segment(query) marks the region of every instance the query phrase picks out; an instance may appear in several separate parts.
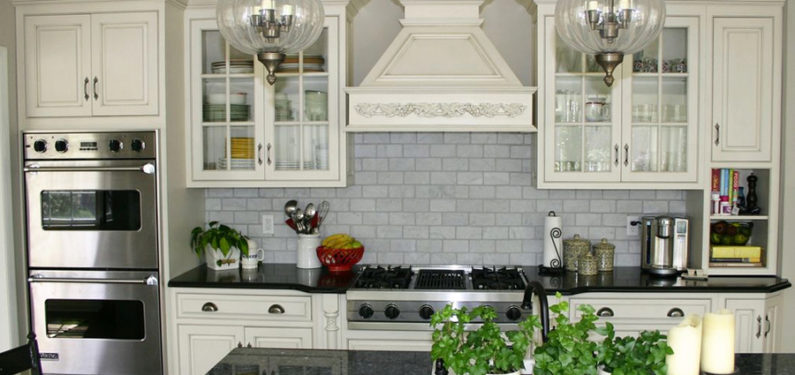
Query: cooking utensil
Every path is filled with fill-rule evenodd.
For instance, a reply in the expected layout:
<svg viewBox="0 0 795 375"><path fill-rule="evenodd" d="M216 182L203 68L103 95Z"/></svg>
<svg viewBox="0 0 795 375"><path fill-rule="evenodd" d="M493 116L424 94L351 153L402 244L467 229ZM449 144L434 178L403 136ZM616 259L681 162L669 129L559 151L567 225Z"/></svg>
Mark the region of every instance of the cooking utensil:
<svg viewBox="0 0 795 375"><path fill-rule="evenodd" d="M305 233L309 234L311 233L313 228L312 224L312 220L316 213L316 209L313 203L309 203L306 207L304 211L304 223L306 231Z"/></svg>
<svg viewBox="0 0 795 375"><path fill-rule="evenodd" d="M318 219L318 223L316 227L319 228L322 224L326 217L329 211L330 207L330 205L328 201L322 201L319 205L317 211Z"/></svg>
<svg viewBox="0 0 795 375"><path fill-rule="evenodd" d="M297 208L298 204L299 203L295 200L291 200L287 201L284 208L285 212L285 213L288 217L292 217L293 214Z"/></svg>
<svg viewBox="0 0 795 375"><path fill-rule="evenodd" d="M285 220L285 224L289 226L291 228L296 231L298 230L297 227L294 222L292 218L287 218L289 219Z"/></svg>
<svg viewBox="0 0 795 375"><path fill-rule="evenodd" d="M298 229L299 233L304 233L305 231L303 223L304 215L304 211L299 208L295 208L295 210L292 215L293 220L295 223Z"/></svg>

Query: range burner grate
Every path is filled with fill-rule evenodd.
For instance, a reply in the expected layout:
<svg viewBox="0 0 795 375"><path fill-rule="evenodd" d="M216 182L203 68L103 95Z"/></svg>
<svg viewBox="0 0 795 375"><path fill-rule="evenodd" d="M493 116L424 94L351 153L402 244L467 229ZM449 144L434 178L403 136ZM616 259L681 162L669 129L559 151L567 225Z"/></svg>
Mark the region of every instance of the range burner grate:
<svg viewBox="0 0 795 375"><path fill-rule="evenodd" d="M462 270L438 270L428 269L426 270L420 270L418 274L417 280L415 285L415 289L466 289L465 276L465 272Z"/></svg>
<svg viewBox="0 0 795 375"><path fill-rule="evenodd" d="M525 283L518 270L514 268L485 268L474 268L471 272L473 287L475 289L518 290L525 288Z"/></svg>
<svg viewBox="0 0 795 375"><path fill-rule="evenodd" d="M402 267L373 267L367 266L362 272L355 283L355 288L376 289L407 289L410 283L412 275L411 269Z"/></svg>

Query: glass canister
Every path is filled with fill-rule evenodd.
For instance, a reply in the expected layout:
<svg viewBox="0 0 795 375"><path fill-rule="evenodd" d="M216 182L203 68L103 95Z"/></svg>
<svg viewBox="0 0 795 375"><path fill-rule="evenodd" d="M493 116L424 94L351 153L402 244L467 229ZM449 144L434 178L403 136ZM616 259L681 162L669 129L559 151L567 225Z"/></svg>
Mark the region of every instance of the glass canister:
<svg viewBox="0 0 795 375"><path fill-rule="evenodd" d="M579 234L575 234L572 239L567 239L563 241L564 260L565 269L568 271L577 271L579 258L585 253L589 252L590 246L590 241L580 238Z"/></svg>
<svg viewBox="0 0 795 375"><path fill-rule="evenodd" d="M614 267L614 263L615 245L608 242L606 238L602 238L600 242L594 246L594 250L595 256L597 260L597 267L599 272L604 272L613 271Z"/></svg>
<svg viewBox="0 0 795 375"><path fill-rule="evenodd" d="M586 250L579 258L578 263L578 274L585 276L592 276L598 274L598 262L596 257L591 252Z"/></svg>

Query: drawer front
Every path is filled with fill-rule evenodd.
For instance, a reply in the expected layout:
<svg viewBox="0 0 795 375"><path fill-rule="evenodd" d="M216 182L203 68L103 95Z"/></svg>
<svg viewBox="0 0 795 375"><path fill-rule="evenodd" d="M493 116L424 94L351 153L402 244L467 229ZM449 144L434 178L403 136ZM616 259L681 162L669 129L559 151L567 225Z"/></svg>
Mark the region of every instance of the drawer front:
<svg viewBox="0 0 795 375"><path fill-rule="evenodd" d="M579 299L573 298L570 302L571 314L577 321L582 313L577 310L578 306L585 304L593 306L601 320L608 320L614 323L623 323L630 324L634 322L640 323L657 322L662 325L677 324L682 320L682 316L690 314L698 314L703 315L711 310L711 299L681 299L677 300L665 299L589 299Z"/></svg>
<svg viewBox="0 0 795 375"><path fill-rule="evenodd" d="M276 296L193 294L177 294L177 306L178 318L191 318L229 320L227 319L282 321L311 321L311 296Z"/></svg>

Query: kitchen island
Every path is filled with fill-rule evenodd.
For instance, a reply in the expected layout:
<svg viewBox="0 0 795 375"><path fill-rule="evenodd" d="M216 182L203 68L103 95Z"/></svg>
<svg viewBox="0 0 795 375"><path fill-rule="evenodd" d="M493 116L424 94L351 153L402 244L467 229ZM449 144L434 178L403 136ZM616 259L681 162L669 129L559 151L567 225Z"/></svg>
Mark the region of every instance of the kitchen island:
<svg viewBox="0 0 795 375"><path fill-rule="evenodd" d="M291 349L237 348L233 350L208 372L209 375L234 374L278 374L282 375L299 374L361 375L426 375L431 373L432 361L429 352L398 352L342 350ZM741 375L795 375L795 354L736 354L735 363Z"/></svg>

